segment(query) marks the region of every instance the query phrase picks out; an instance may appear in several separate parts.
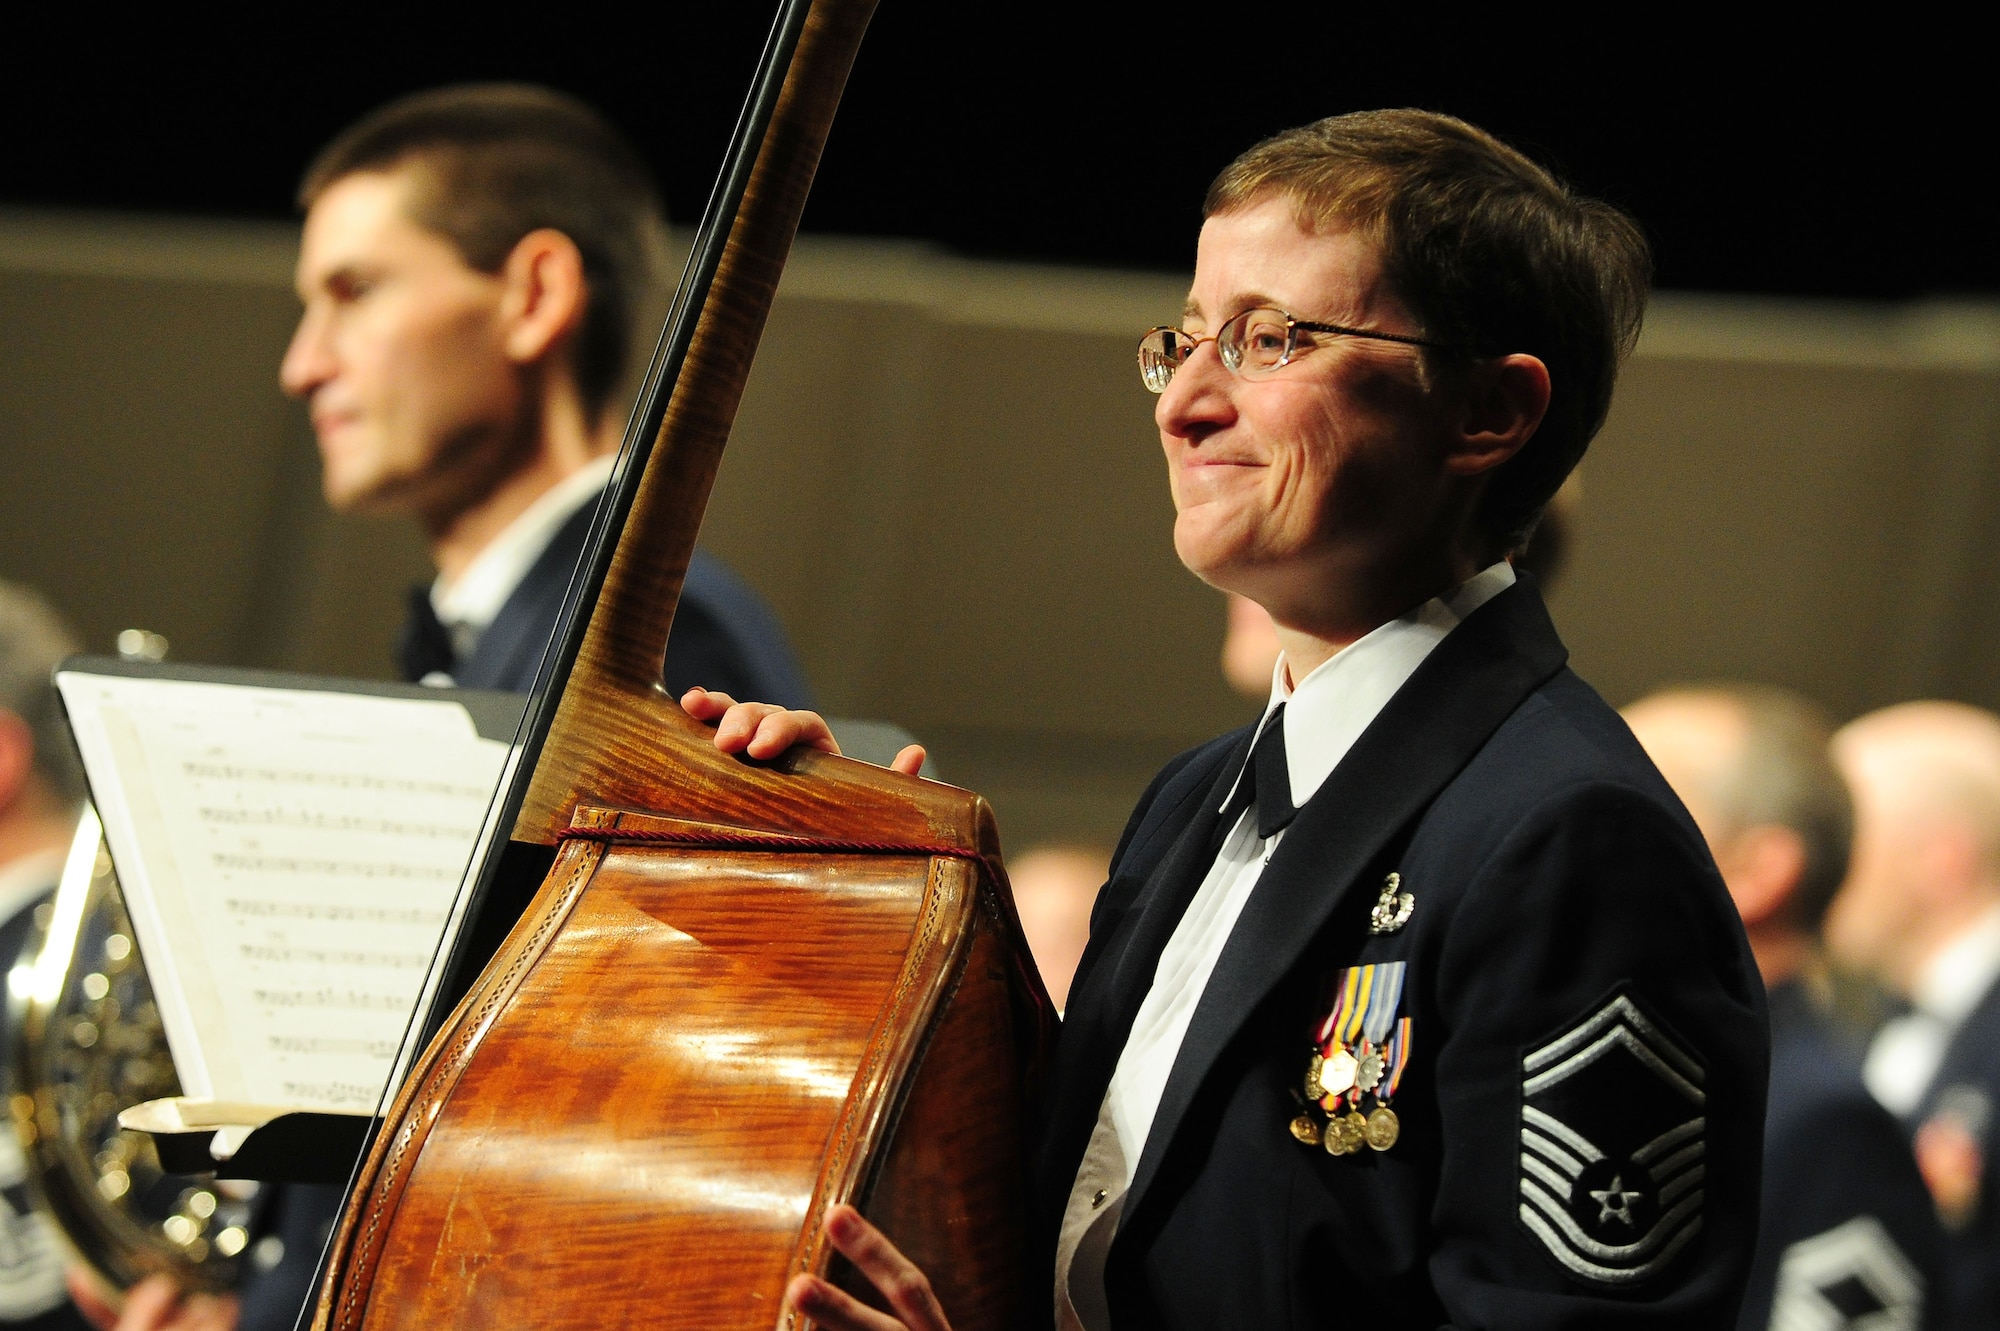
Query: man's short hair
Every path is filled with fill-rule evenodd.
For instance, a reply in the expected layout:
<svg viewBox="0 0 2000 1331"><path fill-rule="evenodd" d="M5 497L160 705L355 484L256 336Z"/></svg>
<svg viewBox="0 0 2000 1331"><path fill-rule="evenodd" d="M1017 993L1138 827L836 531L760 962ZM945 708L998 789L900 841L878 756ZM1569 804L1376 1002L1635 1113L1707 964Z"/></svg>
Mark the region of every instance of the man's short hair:
<svg viewBox="0 0 2000 1331"><path fill-rule="evenodd" d="M1830 905L1846 877L1852 845L1854 817L1850 792L1832 757L1833 727L1824 713L1811 702L1787 690L1767 686L1728 685L1702 690L1731 704L1744 723L1742 747L1710 793L1727 834L1762 825L1782 826L1795 832L1803 843L1805 865L1788 907L1788 921L1805 932L1817 934Z"/></svg>
<svg viewBox="0 0 2000 1331"><path fill-rule="evenodd" d="M34 768L51 796L66 803L81 801L85 794L83 778L53 681L53 672L59 663L78 649L75 637L42 596L17 584L0 581L0 707L19 715L29 728L34 746Z"/></svg>
<svg viewBox="0 0 2000 1331"><path fill-rule="evenodd" d="M1636 340L1651 274L1649 248L1634 221L1608 204L1578 196L1544 168L1490 135L1450 116L1407 109L1351 113L1289 130L1252 147L1218 176L1205 199L1205 217L1237 211L1275 195L1291 199L1306 229L1352 228L1375 243L1395 290L1421 322L1424 335L1465 354L1462 359L1427 351L1426 367L1443 374L1473 358L1526 352L1546 362L1554 387L1539 430L1514 457L1491 473L1476 519L1494 558L1524 547L1545 505L1582 456L1606 417L1619 365Z"/></svg>
<svg viewBox="0 0 2000 1331"><path fill-rule="evenodd" d="M629 144L595 111L562 93L527 85L481 83L412 94L382 107L345 131L324 149L305 172L297 201L306 210L334 183L352 174L417 167L407 205L413 221L452 242L469 268L496 274L521 238L544 227L566 234L581 253L589 293L573 362L579 389L593 416L604 408L625 374L636 327L666 250L665 217L649 170Z"/></svg>

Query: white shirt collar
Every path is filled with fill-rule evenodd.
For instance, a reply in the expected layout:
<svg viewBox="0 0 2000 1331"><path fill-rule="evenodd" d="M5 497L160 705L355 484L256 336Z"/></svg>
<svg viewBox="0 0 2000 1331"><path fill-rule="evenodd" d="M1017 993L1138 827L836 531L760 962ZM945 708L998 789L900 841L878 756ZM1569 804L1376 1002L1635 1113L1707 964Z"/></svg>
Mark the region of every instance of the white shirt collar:
<svg viewBox="0 0 2000 1331"><path fill-rule="evenodd" d="M1285 746L1294 806L1302 809L1380 711L1452 629L1516 580L1511 564L1500 560L1448 592L1381 626L1339 651L1291 687L1282 654L1274 668L1271 696L1259 725L1259 734L1278 705L1286 703Z"/></svg>
<svg viewBox="0 0 2000 1331"><path fill-rule="evenodd" d="M615 461L614 453L595 458L542 494L476 555L455 581L447 584L441 575L429 593L438 619L451 631L458 654L463 657L496 616L564 523L606 487Z"/></svg>
<svg viewBox="0 0 2000 1331"><path fill-rule="evenodd" d="M1938 952L1924 965L1913 987L1912 996L1918 1008L1953 1025L1965 1019L2000 977L2000 904L1990 909L1981 919Z"/></svg>

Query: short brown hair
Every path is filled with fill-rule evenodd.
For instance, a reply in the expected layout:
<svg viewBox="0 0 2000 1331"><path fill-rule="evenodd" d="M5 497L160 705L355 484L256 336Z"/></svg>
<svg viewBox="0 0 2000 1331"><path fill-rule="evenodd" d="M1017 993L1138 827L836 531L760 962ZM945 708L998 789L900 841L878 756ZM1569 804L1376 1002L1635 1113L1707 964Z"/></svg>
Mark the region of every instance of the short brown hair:
<svg viewBox="0 0 2000 1331"><path fill-rule="evenodd" d="M377 110L338 136L309 166L298 192L299 206L307 210L332 184L349 175L420 166L408 203L412 220L452 242L469 267L494 274L523 236L545 227L564 233L581 253L589 295L573 361L579 389L593 415L603 409L625 374L638 318L665 252L665 218L649 171L634 150L596 111L563 94L526 84L463 85L413 94Z"/></svg>
<svg viewBox="0 0 2000 1331"><path fill-rule="evenodd" d="M1636 340L1650 278L1650 252L1635 222L1611 205L1579 196L1529 158L1467 123L1441 114L1405 109L1343 114L1284 132L1251 148L1217 176L1204 203L1205 217L1237 211L1275 195L1291 199L1306 228L1340 225L1356 229L1376 245L1390 282L1422 323L1424 335L1472 358L1525 352L1545 361L1554 386L1542 425L1520 452L1490 475L1477 520L1495 558L1524 547L1545 505L1582 456L1608 411L1618 367ZM1426 365L1449 373L1449 358L1427 351Z"/></svg>

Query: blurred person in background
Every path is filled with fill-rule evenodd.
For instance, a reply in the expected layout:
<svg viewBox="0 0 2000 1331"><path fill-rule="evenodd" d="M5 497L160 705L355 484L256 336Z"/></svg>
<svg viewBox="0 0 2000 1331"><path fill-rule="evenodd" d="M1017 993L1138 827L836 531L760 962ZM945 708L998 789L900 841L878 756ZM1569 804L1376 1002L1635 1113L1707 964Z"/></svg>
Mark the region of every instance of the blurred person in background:
<svg viewBox="0 0 2000 1331"><path fill-rule="evenodd" d="M35 908L52 898L84 800L83 780L52 678L55 667L76 649L75 637L41 596L25 588L0 580L0 970L12 969L34 931ZM85 1324L68 1302L60 1240L46 1217L32 1207L27 1186L27 1163L12 1131L0 1132L0 1327L56 1331L81 1331ZM0 1014L9 1080L13 1065L13 1031Z"/></svg>
<svg viewBox="0 0 2000 1331"><path fill-rule="evenodd" d="M572 97L523 85L469 85L413 94L379 109L335 138L305 172L298 199L306 213L295 280L304 313L279 369L282 388L308 405L323 464L323 495L336 512L405 514L423 526L438 577L411 590L397 663L408 681L524 692L531 688L621 439L642 318L668 251L667 225L645 163L602 117ZM263 1188L241 1303L182 1295L162 1276L143 1281L118 1308L73 1277L72 1292L100 1326L138 1331L292 1331L345 1193L342 1187L281 1184ZM759 596L721 562L698 548L687 573L662 672L675 690L698 684L807 701L809 691L781 626Z"/></svg>
<svg viewBox="0 0 2000 1331"><path fill-rule="evenodd" d="M1772 1044L1762 1215L1751 1281L1738 1325L1741 1331L1809 1327L1882 1326L1910 1330L1939 1326L1943 1236L1905 1136L1894 1116L1874 1101L1861 1081L1859 1051L1847 1048L1823 1010L1826 968L1819 942L1821 920L1847 872L1852 836L1850 796L1829 752L1833 729L1810 703L1785 691L1743 685L1661 692L1627 706L1624 717L1700 826L1739 913L1767 990Z"/></svg>
<svg viewBox="0 0 2000 1331"><path fill-rule="evenodd" d="M1007 862L1007 873L1025 937L1052 1002L1059 1013L1065 1008L1071 980L1089 938L1090 913L1108 873L1111 853L1107 847L1066 843L1035 845Z"/></svg>
<svg viewBox="0 0 2000 1331"><path fill-rule="evenodd" d="M1872 975L1911 1005L1908 1013L1885 1024L1869 1046L1864 1072L1871 1092L1903 1120L1948 1235L1945 1323L1956 1331L2000 1327L2000 1202L1994 1180L1995 1115L2000 1106L2000 716L1963 704L1929 701L1892 706L1853 721L1835 736L1834 754L1855 795L1856 833L1852 872L1828 914L1825 937L1837 961Z"/></svg>
<svg viewBox="0 0 2000 1331"><path fill-rule="evenodd" d="M646 166L601 116L574 100L540 87L479 84L416 94L382 108L334 139L307 171L298 199L306 214L296 281L305 312L280 367L283 388L307 403L322 456L324 497L337 512L401 512L423 525L439 573L433 585L413 589L398 661L406 678L520 691L530 686L621 439L641 318L669 251L665 220ZM808 692L781 627L757 594L715 558L697 549L688 573L663 669L667 686L760 689L803 700Z"/></svg>

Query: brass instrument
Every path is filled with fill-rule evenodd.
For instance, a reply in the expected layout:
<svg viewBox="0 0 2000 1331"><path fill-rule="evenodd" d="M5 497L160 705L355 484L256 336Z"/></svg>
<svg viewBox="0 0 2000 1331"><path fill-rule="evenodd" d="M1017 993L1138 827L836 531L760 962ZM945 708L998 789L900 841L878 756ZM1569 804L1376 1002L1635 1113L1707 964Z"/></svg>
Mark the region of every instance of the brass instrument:
<svg viewBox="0 0 2000 1331"><path fill-rule="evenodd" d="M160 1018L95 812L85 811L38 949L31 945L9 983L18 1038L11 1109L34 1193L82 1259L103 1279L122 1289L153 1273L166 1273L185 1287L212 1291L231 1287L249 1238L249 1202L210 1178L171 1175L163 1170L150 1136L118 1127L121 1109L180 1091Z"/></svg>

